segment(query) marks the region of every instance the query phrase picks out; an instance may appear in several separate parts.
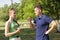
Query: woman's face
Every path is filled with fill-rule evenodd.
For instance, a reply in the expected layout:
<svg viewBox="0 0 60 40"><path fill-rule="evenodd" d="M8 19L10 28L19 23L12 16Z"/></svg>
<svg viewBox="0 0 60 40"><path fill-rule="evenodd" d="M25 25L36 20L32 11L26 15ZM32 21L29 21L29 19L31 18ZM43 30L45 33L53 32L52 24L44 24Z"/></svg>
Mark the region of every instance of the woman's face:
<svg viewBox="0 0 60 40"><path fill-rule="evenodd" d="M10 10L9 12L9 16L13 18L14 20L16 18L16 14L14 10Z"/></svg>

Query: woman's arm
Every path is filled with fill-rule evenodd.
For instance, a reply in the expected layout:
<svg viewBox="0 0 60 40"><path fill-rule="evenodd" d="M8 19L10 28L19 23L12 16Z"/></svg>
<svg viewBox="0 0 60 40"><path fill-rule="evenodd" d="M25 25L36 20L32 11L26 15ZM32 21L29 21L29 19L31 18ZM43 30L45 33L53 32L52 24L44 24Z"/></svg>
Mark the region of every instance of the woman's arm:
<svg viewBox="0 0 60 40"><path fill-rule="evenodd" d="M8 37L13 35L19 32L20 30L20 29L19 27L16 31L9 33L10 22L6 22L5 27L5 36Z"/></svg>

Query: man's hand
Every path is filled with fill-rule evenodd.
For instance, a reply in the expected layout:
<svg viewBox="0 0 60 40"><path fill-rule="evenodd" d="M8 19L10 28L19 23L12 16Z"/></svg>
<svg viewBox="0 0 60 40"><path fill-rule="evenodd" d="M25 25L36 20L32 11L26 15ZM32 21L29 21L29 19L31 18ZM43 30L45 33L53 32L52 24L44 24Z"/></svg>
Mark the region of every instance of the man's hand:
<svg viewBox="0 0 60 40"><path fill-rule="evenodd" d="M35 28L35 26L32 22L32 18L30 16L27 18L30 23L28 24L30 24L30 28L33 29Z"/></svg>
<svg viewBox="0 0 60 40"><path fill-rule="evenodd" d="M30 22L32 21L32 18L30 16L26 19Z"/></svg>
<svg viewBox="0 0 60 40"><path fill-rule="evenodd" d="M47 30L45 33L46 35L50 33L48 32Z"/></svg>

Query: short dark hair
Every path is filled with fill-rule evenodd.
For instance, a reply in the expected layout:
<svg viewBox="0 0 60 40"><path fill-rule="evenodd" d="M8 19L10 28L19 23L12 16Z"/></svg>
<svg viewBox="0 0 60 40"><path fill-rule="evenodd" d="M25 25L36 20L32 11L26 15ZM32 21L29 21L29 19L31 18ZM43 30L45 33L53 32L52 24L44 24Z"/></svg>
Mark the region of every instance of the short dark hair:
<svg viewBox="0 0 60 40"><path fill-rule="evenodd" d="M34 6L34 8L38 8L42 10L43 9L41 5L38 4Z"/></svg>

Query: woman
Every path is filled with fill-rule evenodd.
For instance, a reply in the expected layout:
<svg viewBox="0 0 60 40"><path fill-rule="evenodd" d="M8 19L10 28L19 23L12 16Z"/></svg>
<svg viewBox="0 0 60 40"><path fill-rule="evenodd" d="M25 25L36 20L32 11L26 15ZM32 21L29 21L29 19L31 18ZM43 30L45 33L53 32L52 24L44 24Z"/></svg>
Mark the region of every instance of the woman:
<svg viewBox="0 0 60 40"><path fill-rule="evenodd" d="M19 26L16 20L16 10L13 8L12 7L9 11L9 18L5 25L5 36L10 38L8 39L11 40L21 40L20 36L19 38L20 28L17 26Z"/></svg>

